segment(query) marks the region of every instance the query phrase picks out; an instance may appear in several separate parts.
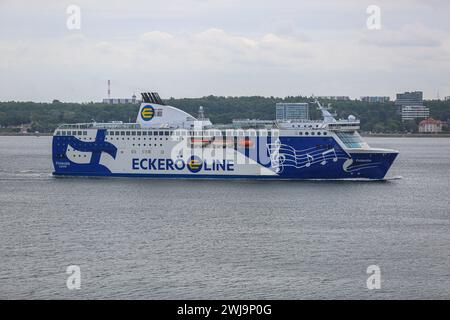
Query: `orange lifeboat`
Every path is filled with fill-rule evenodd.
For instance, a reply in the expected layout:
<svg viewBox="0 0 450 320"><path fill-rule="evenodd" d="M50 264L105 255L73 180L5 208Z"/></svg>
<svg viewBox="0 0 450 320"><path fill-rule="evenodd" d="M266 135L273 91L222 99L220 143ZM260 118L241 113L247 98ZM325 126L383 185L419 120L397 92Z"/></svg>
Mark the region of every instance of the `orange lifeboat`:
<svg viewBox="0 0 450 320"><path fill-rule="evenodd" d="M192 138L191 141L193 143L210 143L211 141L210 139L200 138Z"/></svg>
<svg viewBox="0 0 450 320"><path fill-rule="evenodd" d="M241 146L246 147L246 148L253 147L254 144L252 140L248 139L241 139L243 140L239 140L238 144Z"/></svg>

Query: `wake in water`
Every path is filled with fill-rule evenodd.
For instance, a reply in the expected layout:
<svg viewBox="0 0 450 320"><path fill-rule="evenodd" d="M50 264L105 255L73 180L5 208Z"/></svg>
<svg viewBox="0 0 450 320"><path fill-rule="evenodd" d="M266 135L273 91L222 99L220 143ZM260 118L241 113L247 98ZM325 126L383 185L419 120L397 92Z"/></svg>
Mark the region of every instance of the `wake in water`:
<svg viewBox="0 0 450 320"><path fill-rule="evenodd" d="M403 176L398 175L396 176L388 177L382 180L386 181L390 181L401 180L403 179Z"/></svg>
<svg viewBox="0 0 450 320"><path fill-rule="evenodd" d="M52 178L52 176L51 172L38 172L31 170L20 170L22 171L11 172L1 171L0 174L0 180L25 180L34 179L43 180Z"/></svg>

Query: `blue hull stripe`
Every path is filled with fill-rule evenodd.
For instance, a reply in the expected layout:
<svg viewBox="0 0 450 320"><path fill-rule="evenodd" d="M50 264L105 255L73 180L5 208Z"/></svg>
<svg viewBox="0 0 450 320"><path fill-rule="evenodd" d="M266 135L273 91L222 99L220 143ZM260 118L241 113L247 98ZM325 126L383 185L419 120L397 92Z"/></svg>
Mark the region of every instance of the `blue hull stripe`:
<svg viewBox="0 0 450 320"><path fill-rule="evenodd" d="M187 174L151 174L113 173L109 173L77 172L73 172L61 173L53 172L54 177L120 177L137 178L160 179L172 179L215 180L372 180L377 181L385 179L377 179L352 177L331 179L326 178L322 179L318 179L312 178L308 179L295 177L278 176L246 175L209 175Z"/></svg>

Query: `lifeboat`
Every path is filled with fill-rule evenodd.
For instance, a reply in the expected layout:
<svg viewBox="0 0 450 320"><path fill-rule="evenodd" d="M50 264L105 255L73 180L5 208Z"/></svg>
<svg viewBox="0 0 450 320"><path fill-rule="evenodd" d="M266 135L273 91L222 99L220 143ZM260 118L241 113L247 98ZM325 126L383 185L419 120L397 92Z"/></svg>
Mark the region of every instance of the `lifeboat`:
<svg viewBox="0 0 450 320"><path fill-rule="evenodd" d="M234 145L234 141L231 139L226 139L218 138L220 139L215 139L212 144L215 146L232 146Z"/></svg>
<svg viewBox="0 0 450 320"><path fill-rule="evenodd" d="M238 141L238 145L242 147L249 148L254 146L254 145L253 141L247 138L243 139L242 139Z"/></svg>
<svg viewBox="0 0 450 320"><path fill-rule="evenodd" d="M196 137L192 137L191 139L191 143L197 145L207 145L211 143L213 139L209 138Z"/></svg>

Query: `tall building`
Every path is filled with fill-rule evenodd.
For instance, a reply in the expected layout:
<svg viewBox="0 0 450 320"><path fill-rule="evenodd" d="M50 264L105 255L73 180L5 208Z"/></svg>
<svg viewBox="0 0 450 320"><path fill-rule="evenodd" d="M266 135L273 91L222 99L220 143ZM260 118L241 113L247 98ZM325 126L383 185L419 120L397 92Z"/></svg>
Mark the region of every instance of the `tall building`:
<svg viewBox="0 0 450 320"><path fill-rule="evenodd" d="M401 109L401 113L402 121L405 121L419 119L424 119L429 118L430 112L429 108L424 106L418 105L414 105L412 106L402 106Z"/></svg>
<svg viewBox="0 0 450 320"><path fill-rule="evenodd" d="M361 101L362 101L370 103L385 103L390 101L390 98L387 96L363 96L361 97Z"/></svg>
<svg viewBox="0 0 450 320"><path fill-rule="evenodd" d="M308 103L276 103L276 120L282 121L285 120L300 120L309 119L309 110Z"/></svg>
<svg viewBox="0 0 450 320"><path fill-rule="evenodd" d="M413 91L415 92L410 92L400 93L396 94L396 96L395 105L400 106L422 106L423 104L423 92L421 91Z"/></svg>
<svg viewBox="0 0 450 320"><path fill-rule="evenodd" d="M428 110L428 114L429 116L429 109L423 106L423 91L415 91L413 92L408 92L400 93L396 94L395 104L397 108L397 113L402 116L402 121L411 120L417 118L427 118L428 116L421 116L425 111L423 110ZM414 116L417 114L419 116Z"/></svg>

